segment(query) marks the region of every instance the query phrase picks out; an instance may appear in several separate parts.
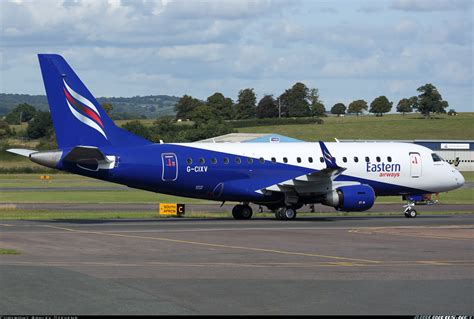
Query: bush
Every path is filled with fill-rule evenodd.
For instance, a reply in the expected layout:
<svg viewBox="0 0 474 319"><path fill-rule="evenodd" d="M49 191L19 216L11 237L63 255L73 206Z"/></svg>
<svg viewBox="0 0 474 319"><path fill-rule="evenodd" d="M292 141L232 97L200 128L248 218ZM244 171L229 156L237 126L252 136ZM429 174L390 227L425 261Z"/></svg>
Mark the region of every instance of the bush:
<svg viewBox="0 0 474 319"><path fill-rule="evenodd" d="M14 130L12 130L7 122L3 120L0 120L0 138L6 138L14 135L15 134Z"/></svg>

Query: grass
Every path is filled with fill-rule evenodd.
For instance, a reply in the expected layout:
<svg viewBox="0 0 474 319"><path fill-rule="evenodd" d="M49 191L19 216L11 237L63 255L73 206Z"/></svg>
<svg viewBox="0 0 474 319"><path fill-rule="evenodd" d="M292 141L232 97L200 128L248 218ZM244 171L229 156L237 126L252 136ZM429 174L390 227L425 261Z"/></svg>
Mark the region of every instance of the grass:
<svg viewBox="0 0 474 319"><path fill-rule="evenodd" d="M123 219L161 219L176 218L176 216L171 216L159 215L158 212L135 212L131 211L127 212L105 211L69 211L65 212L40 210L23 210L9 209L0 211L0 221L17 220L100 220ZM400 211L396 212L339 212L335 211L330 213L299 213L298 216L303 217L359 217L382 216L403 216ZM185 218L231 218L230 212L186 212ZM437 212L423 211L421 215L473 214L474 212L459 211ZM274 218L273 213L255 213L253 218Z"/></svg>
<svg viewBox="0 0 474 319"><path fill-rule="evenodd" d="M324 125L309 124L270 126L238 128L238 132L247 133L276 133L307 141L315 141L319 140L330 141L334 141L334 138L343 139L370 139L393 140L434 139L459 139L463 140L468 139L474 139L474 130L473 126L474 118L474 113L461 113L457 116L440 115L435 119L423 119L417 114L404 115L390 114L382 117L368 116L360 116L330 117L324 118Z"/></svg>
<svg viewBox="0 0 474 319"><path fill-rule="evenodd" d="M21 191L17 192L13 191L3 192L0 195L0 203L4 202L27 203L114 203L155 203L159 202L184 203L205 203L206 201L198 199L186 198L167 195L137 190L124 190L102 191L92 190L94 191L49 191L45 192L37 191Z"/></svg>
<svg viewBox="0 0 474 319"><path fill-rule="evenodd" d="M0 248L0 255L19 255L20 253L19 251L12 249L10 249Z"/></svg>
<svg viewBox="0 0 474 319"><path fill-rule="evenodd" d="M0 203L26 203L30 202L41 203L144 203L173 202L195 204L209 202L204 200L172 196L133 189L117 190L47 190L51 187L97 187L118 186L116 184L71 174L59 174L51 175L49 181L44 181L39 178L41 174L0 174L0 187L18 188L27 187L34 187L39 189L36 191L4 191L0 193ZM474 188L462 188L460 189L446 193L441 193L438 198L441 203L452 204L469 204L474 202ZM377 203L403 203L401 196L389 196L387 197L377 197ZM474 172L462 172L467 182L474 182Z"/></svg>

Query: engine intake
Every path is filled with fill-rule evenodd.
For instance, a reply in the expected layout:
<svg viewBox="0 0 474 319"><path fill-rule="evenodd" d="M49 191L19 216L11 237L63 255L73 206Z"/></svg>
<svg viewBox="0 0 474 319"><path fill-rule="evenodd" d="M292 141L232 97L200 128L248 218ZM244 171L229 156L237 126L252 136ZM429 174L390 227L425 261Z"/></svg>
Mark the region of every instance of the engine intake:
<svg viewBox="0 0 474 319"><path fill-rule="evenodd" d="M372 187L368 185L354 185L352 186L344 186L337 189L325 195L325 198L323 204L334 207L340 211L364 211L369 209L373 206L375 199L375 193Z"/></svg>

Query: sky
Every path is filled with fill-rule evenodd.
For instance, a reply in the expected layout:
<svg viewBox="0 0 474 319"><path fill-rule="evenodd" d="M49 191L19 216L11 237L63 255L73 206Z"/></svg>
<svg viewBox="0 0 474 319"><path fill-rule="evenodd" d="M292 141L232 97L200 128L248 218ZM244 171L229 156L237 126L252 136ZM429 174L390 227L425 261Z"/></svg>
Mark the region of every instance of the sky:
<svg viewBox="0 0 474 319"><path fill-rule="evenodd" d="M328 110L338 101L347 105L354 100L363 99L369 102L383 94L396 105L401 98L417 95L417 88L427 83L435 85L450 107L460 111L474 111L473 59L473 34L474 0L382 0L372 1L228 0L215 1L83 0L13 0L1 0L0 5L0 93L45 94L36 53L57 53L63 55L95 96L130 96L163 94L179 96L187 94L204 100L215 92L220 92L236 101L240 89L254 88L258 99L269 93L277 96L297 82L304 82L309 88L319 88L320 97Z"/></svg>

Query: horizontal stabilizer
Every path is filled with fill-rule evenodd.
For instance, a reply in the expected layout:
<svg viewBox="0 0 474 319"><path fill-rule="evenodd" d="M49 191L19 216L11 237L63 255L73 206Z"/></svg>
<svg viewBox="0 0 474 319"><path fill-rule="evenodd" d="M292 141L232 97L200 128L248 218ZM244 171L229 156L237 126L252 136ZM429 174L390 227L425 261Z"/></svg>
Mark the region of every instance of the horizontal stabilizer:
<svg viewBox="0 0 474 319"><path fill-rule="evenodd" d="M27 157L31 156L30 155L30 154L38 152L39 151L34 150L24 149L9 149L5 151Z"/></svg>

